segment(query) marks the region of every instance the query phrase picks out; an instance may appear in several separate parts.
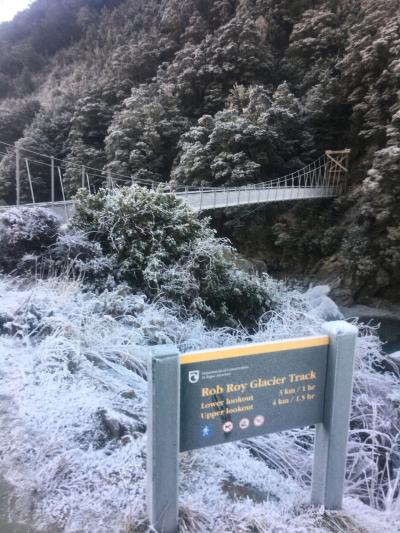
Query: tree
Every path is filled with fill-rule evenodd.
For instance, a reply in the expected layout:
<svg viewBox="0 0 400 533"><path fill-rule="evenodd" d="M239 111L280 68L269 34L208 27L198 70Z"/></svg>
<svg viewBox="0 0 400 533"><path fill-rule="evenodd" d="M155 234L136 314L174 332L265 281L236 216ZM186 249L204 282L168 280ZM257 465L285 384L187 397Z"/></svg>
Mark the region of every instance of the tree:
<svg viewBox="0 0 400 533"><path fill-rule="evenodd" d="M225 99L235 84L268 83L272 82L273 60L271 52L262 31L252 18L237 16L221 27L218 32L208 33L199 45L188 44L176 54L174 61L158 71L158 80L175 85L179 105L186 116L197 118L203 114L213 114L224 107Z"/></svg>
<svg viewBox="0 0 400 533"><path fill-rule="evenodd" d="M173 85L150 86L142 86L132 90L132 95L124 101L123 109L116 115L110 127L106 141L106 152L109 163L107 168L117 173L130 175L134 178L158 181L167 181L173 161L177 151L177 143L180 136L188 127L188 120L181 115Z"/></svg>
<svg viewBox="0 0 400 533"><path fill-rule="evenodd" d="M71 119L70 128L65 145L68 154L65 159L65 189L68 194L75 193L82 183L82 167L87 166L91 168L84 171L85 177L85 184L96 189L102 185L105 180L103 169L106 163L104 144L108 128L112 118L115 107L113 100L109 101L104 97L103 87L90 89L76 101Z"/></svg>
<svg viewBox="0 0 400 533"><path fill-rule="evenodd" d="M39 101L32 99L15 99L11 100L4 100L0 105L0 140L13 145L23 134L24 129L31 123L35 115L39 111L40 107Z"/></svg>
<svg viewBox="0 0 400 533"><path fill-rule="evenodd" d="M303 93L315 85L327 75L334 76L333 70L339 54L343 52L344 43L343 36L343 27L339 26L338 15L325 7L324 8L307 10L303 12L301 18L294 26L290 35L289 45L286 51L282 64L282 74L300 89L299 93Z"/></svg>
<svg viewBox="0 0 400 533"><path fill-rule="evenodd" d="M62 156L64 144L69 127L70 112L65 103L61 107L42 109L38 112L30 125L25 129L24 134L15 144L20 153L21 185L21 200L30 202L33 200L30 188L28 172L28 165L32 181L34 197L35 201L50 201L50 156L58 158ZM11 151L2 160L0 164L0 198L12 204L15 200L15 151Z"/></svg>
<svg viewBox="0 0 400 533"><path fill-rule="evenodd" d="M191 128L180 140L180 151L172 173L172 178L181 183L193 185L213 185L217 186L225 184L240 185L269 179L281 173L302 167L312 148L312 139L305 127L305 120L300 102L291 93L287 84L281 84L271 96L263 86L253 86L249 88L238 86L231 91L226 108L213 117L206 115L199 119L197 125Z"/></svg>

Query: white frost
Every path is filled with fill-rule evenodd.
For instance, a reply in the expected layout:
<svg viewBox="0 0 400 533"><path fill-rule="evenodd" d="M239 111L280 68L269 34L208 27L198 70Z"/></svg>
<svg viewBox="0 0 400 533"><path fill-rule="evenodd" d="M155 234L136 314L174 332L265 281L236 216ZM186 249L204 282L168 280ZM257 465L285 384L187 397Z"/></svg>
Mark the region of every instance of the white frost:
<svg viewBox="0 0 400 533"><path fill-rule="evenodd" d="M280 308L262 318L256 333L227 329L208 330L200 319L183 320L177 312L157 304L149 304L143 296L130 294L123 288L99 296L82 293L76 283L50 280L23 286L8 278L0 279L1 312L12 317L11 325L0 333L0 473L15 489L14 515L44 532L89 533L146 531L145 487L146 417L146 373L144 363L150 344L174 342L181 351L321 333L322 322L302 295L275 287L281 294ZM311 474L313 430L309 428L270 435L247 441L180 454L180 483L181 530L187 533L269 531L296 533L330 531L333 522L344 530L362 526L369 531L395 531L400 517L400 507L398 499L400 458L398 397L393 392L399 389L400 381L394 374L376 372L373 364L382 360L378 339L365 327L359 337L344 513L326 513L307 507Z"/></svg>
<svg viewBox="0 0 400 533"><path fill-rule="evenodd" d="M311 309L311 314L317 318L323 320L331 321L334 320L339 320L343 319L343 315L336 304L328 295L330 291L330 287L326 285L322 285L320 286L315 286L309 289L305 294L305 298Z"/></svg>

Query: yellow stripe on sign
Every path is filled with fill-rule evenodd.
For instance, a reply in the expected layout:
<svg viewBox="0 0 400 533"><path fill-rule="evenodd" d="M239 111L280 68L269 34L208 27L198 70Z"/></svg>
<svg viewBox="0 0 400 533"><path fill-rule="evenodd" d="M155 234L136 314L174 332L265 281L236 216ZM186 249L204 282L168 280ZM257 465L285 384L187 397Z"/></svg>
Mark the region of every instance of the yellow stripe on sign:
<svg viewBox="0 0 400 533"><path fill-rule="evenodd" d="M329 344L329 336L319 336L317 337L310 337L258 343L236 346L225 347L212 350L204 350L180 355L180 364L186 364L240 357L256 355L283 351L301 349L327 345Z"/></svg>

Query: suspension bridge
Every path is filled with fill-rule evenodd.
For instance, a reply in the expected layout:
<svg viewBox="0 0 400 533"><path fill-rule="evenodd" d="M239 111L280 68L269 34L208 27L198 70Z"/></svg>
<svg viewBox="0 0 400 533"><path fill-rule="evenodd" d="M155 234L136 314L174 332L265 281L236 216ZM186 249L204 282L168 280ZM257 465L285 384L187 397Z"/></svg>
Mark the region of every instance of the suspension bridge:
<svg viewBox="0 0 400 533"><path fill-rule="evenodd" d="M343 193L346 187L350 149L343 150L327 150L319 159L296 171L278 178L260 183L235 187L198 187L177 185L170 183L164 184L163 193L174 195L186 202L191 209L198 212L207 210L275 202L335 197ZM74 211L73 198L68 198L65 192L65 182L66 168L63 161L37 152L29 151L29 157L22 157L19 149L15 149L13 154L16 171L15 204L0 206L0 212L15 206L42 207L49 209L64 220L68 220ZM137 180L132 177L110 172L102 173L97 169L82 165L72 165L74 171L80 173L80 185L91 193L96 193L95 182L103 181L101 186L113 189L120 186L137 184L151 188L159 187L159 183L143 180ZM43 177L39 180L33 171L37 171L38 165L46 166L49 183L47 187L49 199L43 199ZM11 146L7 152L0 152L10 157ZM26 180L23 188L22 179ZM25 194L21 195L23 189Z"/></svg>

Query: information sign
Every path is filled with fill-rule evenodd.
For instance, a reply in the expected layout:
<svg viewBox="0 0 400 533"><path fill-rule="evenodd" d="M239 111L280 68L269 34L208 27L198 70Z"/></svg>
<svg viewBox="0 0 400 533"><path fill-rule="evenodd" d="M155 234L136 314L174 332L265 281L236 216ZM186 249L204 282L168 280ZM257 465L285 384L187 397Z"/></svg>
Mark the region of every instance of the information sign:
<svg viewBox="0 0 400 533"><path fill-rule="evenodd" d="M314 460L311 491L311 503L316 506L324 505L326 509L340 509L342 504L350 410L357 327L342 321L325 323L323 329L324 335L262 343L257 343L182 354L172 344L154 347L148 370L149 400L147 466L148 487L147 491L149 519L152 529L160 533L176 533L178 526L178 485L179 453L292 428L315 425Z"/></svg>
<svg viewBox="0 0 400 533"><path fill-rule="evenodd" d="M327 336L245 345L184 354L180 356L181 387L180 416L180 450L184 451L256 436L272 432L319 423L323 421L323 412L328 346L329 340Z"/></svg>

